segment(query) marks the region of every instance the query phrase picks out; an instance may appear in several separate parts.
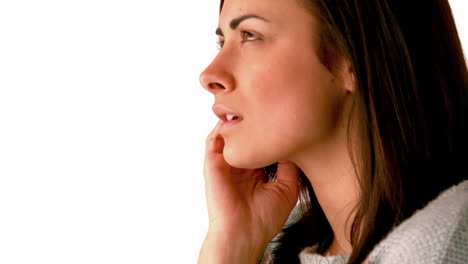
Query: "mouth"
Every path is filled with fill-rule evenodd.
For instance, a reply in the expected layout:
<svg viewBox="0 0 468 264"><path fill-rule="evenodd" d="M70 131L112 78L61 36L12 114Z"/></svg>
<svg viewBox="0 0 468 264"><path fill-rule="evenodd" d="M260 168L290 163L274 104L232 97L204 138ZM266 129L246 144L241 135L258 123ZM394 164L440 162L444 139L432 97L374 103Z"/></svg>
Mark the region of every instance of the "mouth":
<svg viewBox="0 0 468 264"><path fill-rule="evenodd" d="M227 122L231 121L238 120L241 118L235 115L229 114L227 114L225 119L224 117L223 120L224 121L229 121Z"/></svg>
<svg viewBox="0 0 468 264"><path fill-rule="evenodd" d="M225 123L232 123L239 122L243 119L241 115L225 106L221 105L213 105L212 109L216 116Z"/></svg>

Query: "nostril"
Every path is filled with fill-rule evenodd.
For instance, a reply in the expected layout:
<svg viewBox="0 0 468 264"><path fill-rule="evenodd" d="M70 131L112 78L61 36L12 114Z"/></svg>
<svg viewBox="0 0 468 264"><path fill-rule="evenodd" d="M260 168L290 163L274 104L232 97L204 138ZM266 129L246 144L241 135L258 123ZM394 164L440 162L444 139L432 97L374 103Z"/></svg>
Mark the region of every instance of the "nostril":
<svg viewBox="0 0 468 264"><path fill-rule="evenodd" d="M218 83L210 83L208 86L210 90L216 91L217 90L224 90L225 88L224 86Z"/></svg>
<svg viewBox="0 0 468 264"><path fill-rule="evenodd" d="M200 76L200 81L204 89L211 93L226 92L231 90L234 86L234 78L230 73L217 68L207 68Z"/></svg>

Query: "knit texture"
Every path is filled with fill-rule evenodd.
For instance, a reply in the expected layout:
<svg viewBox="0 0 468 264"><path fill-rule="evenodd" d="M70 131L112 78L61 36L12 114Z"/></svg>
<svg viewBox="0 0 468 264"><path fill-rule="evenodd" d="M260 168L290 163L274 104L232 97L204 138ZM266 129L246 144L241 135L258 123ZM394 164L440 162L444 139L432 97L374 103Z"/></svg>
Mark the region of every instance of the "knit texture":
<svg viewBox="0 0 468 264"><path fill-rule="evenodd" d="M434 200L422 209L393 229L371 252L368 257L368 263L373 264L460 264L468 264L468 179L461 183L446 190ZM302 264L346 264L350 256L345 255L325 257L317 254L314 247L308 247L301 252L299 257Z"/></svg>

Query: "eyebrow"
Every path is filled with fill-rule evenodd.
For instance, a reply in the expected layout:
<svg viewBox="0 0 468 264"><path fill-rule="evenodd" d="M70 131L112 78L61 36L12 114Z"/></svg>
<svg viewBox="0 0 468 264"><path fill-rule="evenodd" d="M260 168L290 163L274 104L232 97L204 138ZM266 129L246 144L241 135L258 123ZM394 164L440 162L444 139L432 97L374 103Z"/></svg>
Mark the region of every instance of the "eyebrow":
<svg viewBox="0 0 468 264"><path fill-rule="evenodd" d="M253 14L246 14L248 15L243 15L239 17L232 20L231 21L229 25L232 30L234 30L238 27L240 23L247 19L253 18L262 20L266 22L268 22L268 20L260 16ZM222 31L219 26L216 30L216 35L223 36L224 36Z"/></svg>

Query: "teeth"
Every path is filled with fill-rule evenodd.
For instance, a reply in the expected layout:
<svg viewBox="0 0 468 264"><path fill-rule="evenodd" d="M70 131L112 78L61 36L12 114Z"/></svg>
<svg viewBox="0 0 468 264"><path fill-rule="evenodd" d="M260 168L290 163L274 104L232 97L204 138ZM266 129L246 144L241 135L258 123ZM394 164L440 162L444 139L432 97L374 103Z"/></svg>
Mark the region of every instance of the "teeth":
<svg viewBox="0 0 468 264"><path fill-rule="evenodd" d="M230 114L226 115L228 121L230 121L234 119L234 117L237 117L234 115L228 115Z"/></svg>

